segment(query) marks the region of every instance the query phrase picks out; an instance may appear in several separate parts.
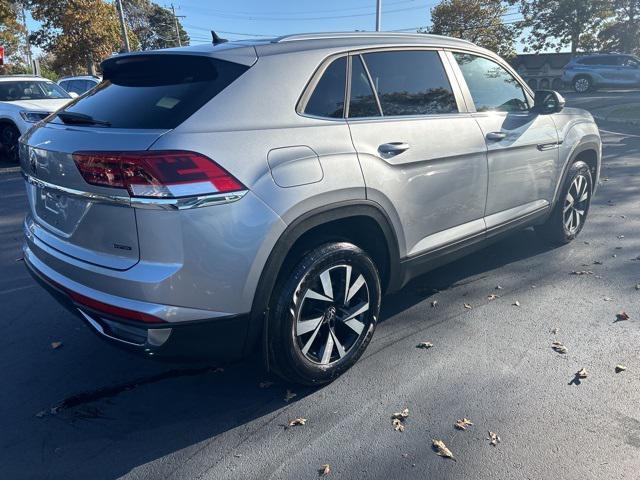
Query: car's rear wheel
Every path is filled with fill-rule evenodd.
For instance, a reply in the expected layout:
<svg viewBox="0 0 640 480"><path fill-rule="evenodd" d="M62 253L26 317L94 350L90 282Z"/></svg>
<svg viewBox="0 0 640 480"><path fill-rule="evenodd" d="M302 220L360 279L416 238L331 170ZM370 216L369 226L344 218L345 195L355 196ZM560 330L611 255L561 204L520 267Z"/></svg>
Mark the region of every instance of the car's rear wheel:
<svg viewBox="0 0 640 480"><path fill-rule="evenodd" d="M593 82L590 77L582 75L584 76L578 76L574 79L573 84L574 90L578 93L587 93L593 89Z"/></svg>
<svg viewBox="0 0 640 480"><path fill-rule="evenodd" d="M0 145L2 146L1 151L2 159L9 162L16 163L18 162L18 141L20 134L18 130L14 125L7 124L0 127Z"/></svg>
<svg viewBox="0 0 640 480"><path fill-rule="evenodd" d="M275 290L269 317L268 335L270 364L275 372L286 380L304 384L321 384L330 382L353 365L363 353L372 338L378 318L381 298L381 289L378 271L370 257L361 249L350 243L340 242L322 245L307 253Z"/></svg>
<svg viewBox="0 0 640 480"><path fill-rule="evenodd" d="M584 226L589 211L593 189L591 172L587 164L581 161L577 161L570 168L561 193L553 212L547 221L542 225L536 227L536 231L549 241L560 244L568 243L577 237Z"/></svg>

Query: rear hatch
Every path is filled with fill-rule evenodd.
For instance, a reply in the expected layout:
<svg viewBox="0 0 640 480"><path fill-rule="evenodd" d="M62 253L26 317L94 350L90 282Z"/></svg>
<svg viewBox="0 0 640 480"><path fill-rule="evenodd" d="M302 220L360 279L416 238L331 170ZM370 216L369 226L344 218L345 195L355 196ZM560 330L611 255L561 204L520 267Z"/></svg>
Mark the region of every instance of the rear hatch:
<svg viewBox="0 0 640 480"><path fill-rule="evenodd" d="M28 225L34 236L49 246L71 257L99 266L120 270L131 268L140 258L135 211L129 204L131 185L121 183L120 159L125 156L136 161L161 136L179 125L247 70L247 66L206 56L163 53L115 57L102 63L104 79L99 86L73 102L23 137L20 149L21 167L25 175L32 220ZM140 196L156 196L166 194L157 190L152 180ZM175 158L164 158L164 163L176 162ZM178 162L190 162L179 157Z"/></svg>

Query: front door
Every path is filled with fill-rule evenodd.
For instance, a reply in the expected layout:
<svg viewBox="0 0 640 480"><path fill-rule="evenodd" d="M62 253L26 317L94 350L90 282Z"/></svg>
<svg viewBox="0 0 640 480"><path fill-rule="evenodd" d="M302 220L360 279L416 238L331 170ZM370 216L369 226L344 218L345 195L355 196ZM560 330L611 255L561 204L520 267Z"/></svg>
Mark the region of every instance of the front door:
<svg viewBox="0 0 640 480"><path fill-rule="evenodd" d="M484 215L487 184L486 148L480 128L472 116L464 111L462 97L452 89L439 52L434 50L383 50L351 56L351 75L348 123L364 176L368 198L382 205L391 217L399 233L401 255L411 257L435 250L449 243L484 235Z"/></svg>
<svg viewBox="0 0 640 480"><path fill-rule="evenodd" d="M528 98L519 82L506 68L489 58L463 53L453 53L452 57L459 68L476 111L474 117L481 129L487 145L489 178L485 218L488 230L547 208L552 200L558 171L558 134L551 116L538 114L530 111L532 100Z"/></svg>

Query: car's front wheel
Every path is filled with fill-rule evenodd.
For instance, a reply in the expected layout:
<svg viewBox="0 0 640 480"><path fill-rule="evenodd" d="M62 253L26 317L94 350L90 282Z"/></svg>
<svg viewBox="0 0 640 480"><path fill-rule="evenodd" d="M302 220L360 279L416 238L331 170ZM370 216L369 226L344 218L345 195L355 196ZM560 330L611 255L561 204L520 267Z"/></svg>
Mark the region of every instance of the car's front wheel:
<svg viewBox="0 0 640 480"><path fill-rule="evenodd" d="M573 86L574 90L578 93L587 93L593 89L593 82L590 77L582 75L584 76L579 76L575 78L573 82Z"/></svg>
<svg viewBox="0 0 640 480"><path fill-rule="evenodd" d="M581 231L586 221L590 206L593 189L591 172L587 164L581 161L577 161L571 166L554 210L548 220L542 225L536 227L536 231L552 243L563 244L572 241Z"/></svg>
<svg viewBox="0 0 640 480"><path fill-rule="evenodd" d="M363 353L372 338L378 318L381 299L381 288L378 270L370 257L360 248L350 243L340 242L319 246L305 255L275 290L269 317L268 335L270 364L275 372L286 380L310 385L330 382L353 365Z"/></svg>
<svg viewBox="0 0 640 480"><path fill-rule="evenodd" d="M13 125L5 125L0 127L0 144L2 147L2 158L6 161L13 163L18 163L18 141L20 134L17 128Z"/></svg>

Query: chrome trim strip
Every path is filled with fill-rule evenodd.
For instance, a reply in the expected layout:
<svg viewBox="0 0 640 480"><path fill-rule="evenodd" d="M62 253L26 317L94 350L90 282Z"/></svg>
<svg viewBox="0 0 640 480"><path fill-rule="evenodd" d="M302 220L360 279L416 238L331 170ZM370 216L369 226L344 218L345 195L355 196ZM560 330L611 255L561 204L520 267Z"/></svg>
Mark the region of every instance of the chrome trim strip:
<svg viewBox="0 0 640 480"><path fill-rule="evenodd" d="M26 173L22 172L23 176L28 183L41 188L56 191L69 196L79 198L96 203L103 203L145 209L178 210L182 210L216 205L234 202L239 200L247 194L249 190L245 190L228 193L219 193L189 197L173 198L133 198L128 196L100 194L78 190L53 184L36 178Z"/></svg>
<svg viewBox="0 0 640 480"><path fill-rule="evenodd" d="M142 347L146 344L142 343L138 343L127 341L111 335L109 335L99 323L81 309L77 309L80 313L85 319L98 333L107 338L111 340L126 344L132 346L138 347Z"/></svg>

